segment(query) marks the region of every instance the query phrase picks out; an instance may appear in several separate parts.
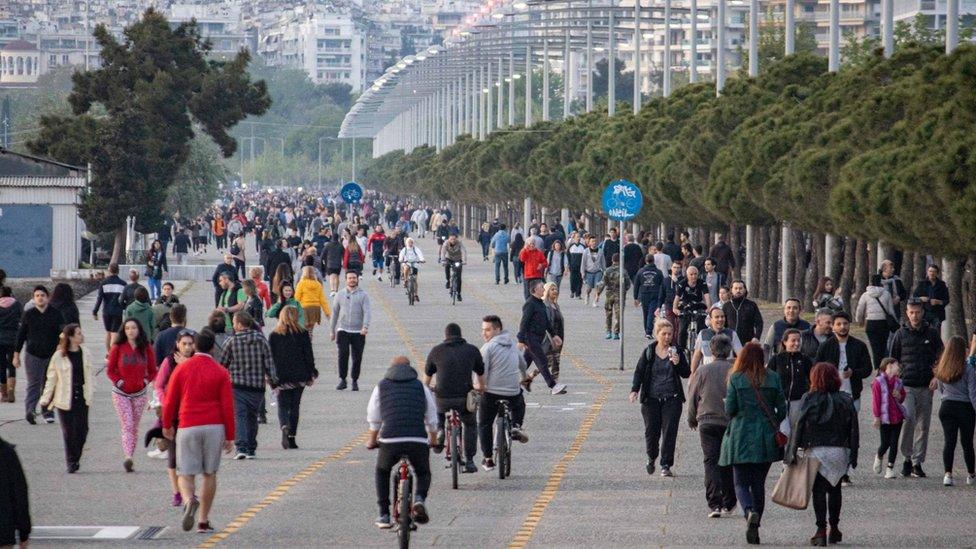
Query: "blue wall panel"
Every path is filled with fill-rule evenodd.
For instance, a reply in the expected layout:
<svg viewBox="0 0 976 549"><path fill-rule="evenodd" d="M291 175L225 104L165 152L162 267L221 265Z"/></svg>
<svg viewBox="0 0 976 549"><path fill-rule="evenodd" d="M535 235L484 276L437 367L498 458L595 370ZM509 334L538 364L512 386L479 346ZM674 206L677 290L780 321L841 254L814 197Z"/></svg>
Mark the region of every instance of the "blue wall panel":
<svg viewBox="0 0 976 549"><path fill-rule="evenodd" d="M38 278L49 278L52 265L52 229L53 214L52 207L43 205L8 205L0 204L0 268L4 269L11 278L23 277Z"/></svg>

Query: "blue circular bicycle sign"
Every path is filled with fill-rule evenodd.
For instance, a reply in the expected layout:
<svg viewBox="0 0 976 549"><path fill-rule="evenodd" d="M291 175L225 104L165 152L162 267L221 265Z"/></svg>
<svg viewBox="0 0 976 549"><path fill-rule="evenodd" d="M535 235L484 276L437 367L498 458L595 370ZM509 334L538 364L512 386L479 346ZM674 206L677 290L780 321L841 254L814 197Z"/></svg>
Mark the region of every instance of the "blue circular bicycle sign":
<svg viewBox="0 0 976 549"><path fill-rule="evenodd" d="M358 203L363 197L364 193L362 186L355 182L349 182L344 184L340 191L340 195L345 203L350 204Z"/></svg>
<svg viewBox="0 0 976 549"><path fill-rule="evenodd" d="M629 221L639 213L643 204L643 197L639 188L630 181L620 179L612 182L606 187L602 195L602 206L605 214L614 221Z"/></svg>

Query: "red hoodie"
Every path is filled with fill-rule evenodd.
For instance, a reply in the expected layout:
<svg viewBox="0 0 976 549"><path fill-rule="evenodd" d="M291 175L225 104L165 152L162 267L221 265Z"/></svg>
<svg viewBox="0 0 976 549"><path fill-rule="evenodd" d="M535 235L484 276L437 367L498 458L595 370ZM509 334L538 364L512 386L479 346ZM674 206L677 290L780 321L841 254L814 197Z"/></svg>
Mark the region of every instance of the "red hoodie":
<svg viewBox="0 0 976 549"><path fill-rule="evenodd" d="M228 370L215 361L212 356L202 353L197 353L178 367L170 378L166 390L166 395L161 419L163 428L171 428L178 416L179 428L207 425L223 425L225 440L235 440L234 410L231 380Z"/></svg>
<svg viewBox="0 0 976 549"><path fill-rule="evenodd" d="M126 341L121 344L113 345L110 351L106 372L108 377L112 382L114 391L131 396L138 396L145 392L147 385L154 380L157 372L155 356L150 344L142 353L137 351Z"/></svg>
<svg viewBox="0 0 976 549"><path fill-rule="evenodd" d="M374 252L374 242L378 247L382 251L384 242L387 236L383 233L379 233L375 232L371 234L368 240L367 247L367 252ZM382 256L382 252L378 255Z"/></svg>
<svg viewBox="0 0 976 549"><path fill-rule="evenodd" d="M525 280L538 279L545 279L545 271L548 266L545 256L542 251L535 248L531 249L527 248L523 248L519 255L519 259L523 264L524 271L523 272Z"/></svg>

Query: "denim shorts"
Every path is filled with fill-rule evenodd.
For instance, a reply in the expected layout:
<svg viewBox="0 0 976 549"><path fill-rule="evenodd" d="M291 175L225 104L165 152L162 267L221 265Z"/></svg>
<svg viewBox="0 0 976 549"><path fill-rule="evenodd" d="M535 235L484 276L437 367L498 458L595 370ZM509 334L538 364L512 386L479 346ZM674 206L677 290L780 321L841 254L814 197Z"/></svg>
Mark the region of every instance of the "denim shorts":
<svg viewBox="0 0 976 549"><path fill-rule="evenodd" d="M603 273L598 271L599 272L586 272L584 275L584 283L587 287L591 288L595 288L602 279Z"/></svg>

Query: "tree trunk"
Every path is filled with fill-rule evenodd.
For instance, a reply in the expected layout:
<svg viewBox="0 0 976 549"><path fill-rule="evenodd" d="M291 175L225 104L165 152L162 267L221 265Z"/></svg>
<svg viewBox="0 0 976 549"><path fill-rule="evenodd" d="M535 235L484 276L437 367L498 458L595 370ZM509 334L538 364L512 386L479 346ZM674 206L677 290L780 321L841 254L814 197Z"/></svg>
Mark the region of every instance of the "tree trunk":
<svg viewBox="0 0 976 549"><path fill-rule="evenodd" d="M964 314L970 326L976 325L976 253L969 256L965 271L963 275L963 284ZM971 334L971 329L966 331Z"/></svg>
<svg viewBox="0 0 976 549"><path fill-rule="evenodd" d="M969 334L966 328L965 316L964 311L965 307L964 303L963 280L966 264L966 260L958 260L950 259L945 261L948 268L945 274L945 281L948 287L950 300L949 303L947 321L949 324L949 336L958 335L965 337Z"/></svg>
<svg viewBox="0 0 976 549"><path fill-rule="evenodd" d="M906 290L910 293L914 285L914 268L913 268L916 252L905 251L902 255L901 273L900 277ZM905 303L901 303L901 307L904 308Z"/></svg>
<svg viewBox="0 0 976 549"><path fill-rule="evenodd" d="M781 295L780 292L781 252L781 231L779 226L766 227L770 237L769 241L767 257L767 270L769 274L769 281L770 299L781 303L787 297Z"/></svg>
<svg viewBox="0 0 976 549"><path fill-rule="evenodd" d="M818 280L820 276L821 266L823 262L825 248L823 234L816 232L813 236L813 244L811 247L810 260L805 274L804 295L804 303L807 303L806 309L812 309L812 303L814 298L813 293L816 288Z"/></svg>
<svg viewBox="0 0 976 549"><path fill-rule="evenodd" d="M926 268L928 264L928 259L927 255L921 252L917 252L914 257L914 262L912 266L913 272L914 285L916 285L926 277ZM913 286L907 289L910 295L914 288Z"/></svg>
<svg viewBox="0 0 976 549"><path fill-rule="evenodd" d="M868 263L868 258L867 245L866 241L859 239L855 241L855 258L854 281L853 292L849 300L854 303L864 291L867 285L868 275L867 271Z"/></svg>
<svg viewBox="0 0 976 549"><path fill-rule="evenodd" d="M843 269L839 280L835 281L835 285L840 288L846 310L851 311L854 309L853 302L854 286L855 254L855 247L856 241L851 237L845 237L843 260Z"/></svg>
<svg viewBox="0 0 976 549"><path fill-rule="evenodd" d="M869 276L873 275L878 272L878 264L877 257L878 245L878 241L868 241L868 270Z"/></svg>
<svg viewBox="0 0 976 549"><path fill-rule="evenodd" d="M110 264L119 264L123 258L126 235L126 227L121 227L115 230L115 235L112 254L110 260Z"/></svg>
<svg viewBox="0 0 976 549"><path fill-rule="evenodd" d="M732 271L732 280L741 279L742 266L744 261L739 251L740 247L740 240L738 226L735 224L730 224L729 229L729 237L727 241L732 250L735 261L735 266ZM753 288L748 288L748 290L753 291Z"/></svg>
<svg viewBox="0 0 976 549"><path fill-rule="evenodd" d="M833 280L837 281L841 275L843 255L843 250L840 243L845 241L841 236L836 236L832 239L833 245L830 249L824 252L830 256L832 265L831 272L825 274Z"/></svg>
<svg viewBox="0 0 976 549"><path fill-rule="evenodd" d="M806 278L808 263L806 243L807 245L807 236L804 232L797 230L793 230L792 244L793 244L791 252L793 262L792 296L798 297L806 305L802 306L804 310L812 310L811 300L805 299Z"/></svg>

